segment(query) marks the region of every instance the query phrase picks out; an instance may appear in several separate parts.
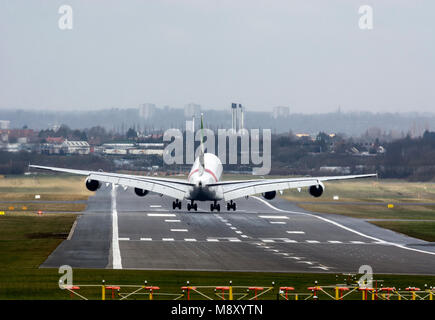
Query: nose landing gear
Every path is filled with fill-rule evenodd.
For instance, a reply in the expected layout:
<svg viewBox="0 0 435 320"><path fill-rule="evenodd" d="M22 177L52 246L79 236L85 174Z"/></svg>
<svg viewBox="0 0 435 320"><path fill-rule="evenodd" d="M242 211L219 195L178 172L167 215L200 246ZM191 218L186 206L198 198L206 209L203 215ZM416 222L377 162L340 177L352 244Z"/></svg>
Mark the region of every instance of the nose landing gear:
<svg viewBox="0 0 435 320"><path fill-rule="evenodd" d="M214 203L211 203L210 206L210 211L212 211L212 212L216 209L219 213L220 211L220 204L216 202L218 201L214 201Z"/></svg>
<svg viewBox="0 0 435 320"><path fill-rule="evenodd" d="M227 211L231 211L229 210L233 209L233 211L236 211L236 203L232 200L228 203L227 204Z"/></svg>
<svg viewBox="0 0 435 320"><path fill-rule="evenodd" d="M181 210L182 202L177 199L174 201L173 200L172 206L174 210L177 208Z"/></svg>
<svg viewBox="0 0 435 320"><path fill-rule="evenodd" d="M187 206L188 211L190 211L192 209L196 211L197 211L197 204L193 202L195 201L191 200L191 203L188 203Z"/></svg>

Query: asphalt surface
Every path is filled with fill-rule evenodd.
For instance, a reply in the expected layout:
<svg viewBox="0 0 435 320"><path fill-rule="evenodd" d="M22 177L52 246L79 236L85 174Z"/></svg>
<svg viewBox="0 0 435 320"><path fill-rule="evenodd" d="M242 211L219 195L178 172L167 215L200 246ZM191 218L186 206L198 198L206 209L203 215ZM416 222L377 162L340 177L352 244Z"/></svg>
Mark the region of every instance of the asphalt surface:
<svg viewBox="0 0 435 320"><path fill-rule="evenodd" d="M269 201L254 197L237 200L237 212L226 211L226 206L221 201L222 212L209 212L209 202L198 202L198 211L187 212L185 201L181 210L172 210L172 199L151 194L142 198L137 196L129 189L117 188L114 192L110 187L99 191L88 201L88 207L71 232L71 238L62 242L41 267L58 267L65 264L77 268L108 268L164 270L247 271L286 272L348 272L357 273L360 265L370 265L375 273L419 274L435 274L435 244L402 235L373 225L363 220L336 215L314 213L304 210L289 202L281 199Z"/></svg>

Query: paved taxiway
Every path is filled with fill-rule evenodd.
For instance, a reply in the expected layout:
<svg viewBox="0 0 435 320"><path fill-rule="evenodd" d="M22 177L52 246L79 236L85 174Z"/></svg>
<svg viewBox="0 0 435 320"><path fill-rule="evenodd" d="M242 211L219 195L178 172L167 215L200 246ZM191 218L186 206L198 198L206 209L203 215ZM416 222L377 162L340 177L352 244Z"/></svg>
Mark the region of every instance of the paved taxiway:
<svg viewBox="0 0 435 320"><path fill-rule="evenodd" d="M56 267L65 264L78 268L100 268L243 271L298 272L357 272L361 265L370 265L376 273L435 274L435 244L412 238L375 226L362 220L336 215L311 213L279 198L269 202L255 197L237 200L237 211L209 212L209 202L198 203L198 212L188 212L184 201L182 210L172 210L172 200L152 193L140 199L129 189L125 192L121 187L114 190L109 187L99 191L89 199L87 210L77 221L69 240L65 240L45 261L42 267ZM220 207L225 208L223 201Z"/></svg>

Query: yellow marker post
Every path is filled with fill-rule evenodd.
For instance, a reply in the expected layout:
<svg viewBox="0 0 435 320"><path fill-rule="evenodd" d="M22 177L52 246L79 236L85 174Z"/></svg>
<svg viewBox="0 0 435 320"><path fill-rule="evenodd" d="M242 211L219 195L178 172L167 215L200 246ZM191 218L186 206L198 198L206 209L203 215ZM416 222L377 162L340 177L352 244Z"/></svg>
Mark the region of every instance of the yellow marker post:
<svg viewBox="0 0 435 320"><path fill-rule="evenodd" d="M153 291L151 290L150 289L149 300L153 300Z"/></svg>
<svg viewBox="0 0 435 320"><path fill-rule="evenodd" d="M335 300L339 300L339 287L335 287Z"/></svg>
<svg viewBox="0 0 435 320"><path fill-rule="evenodd" d="M4 211L0 211L0 215L4 215L6 213Z"/></svg>
<svg viewBox="0 0 435 320"><path fill-rule="evenodd" d="M298 294L295 294L295 300L298 300Z"/></svg>
<svg viewBox="0 0 435 320"><path fill-rule="evenodd" d="M105 282L103 279L102 284L103 282L102 287L102 300L105 300Z"/></svg>
<svg viewBox="0 0 435 320"><path fill-rule="evenodd" d="M394 208L394 204L389 204L386 206L390 209Z"/></svg>
<svg viewBox="0 0 435 320"><path fill-rule="evenodd" d="M229 289L229 300L233 300L233 293L232 286L230 286Z"/></svg>

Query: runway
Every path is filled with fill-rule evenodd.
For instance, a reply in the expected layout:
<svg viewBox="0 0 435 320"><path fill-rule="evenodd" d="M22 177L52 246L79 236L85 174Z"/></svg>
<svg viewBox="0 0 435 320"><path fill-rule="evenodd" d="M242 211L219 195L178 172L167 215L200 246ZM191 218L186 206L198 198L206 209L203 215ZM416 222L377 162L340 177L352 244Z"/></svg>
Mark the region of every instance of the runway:
<svg viewBox="0 0 435 320"><path fill-rule="evenodd" d="M158 270L242 271L273 272L310 272L357 273L360 265L370 265L375 273L420 274L435 274L435 244L412 238L378 227L362 220L337 215L313 213L302 209L287 201L278 198L270 201L255 197L237 200L237 211L209 212L209 202L198 203L198 211L187 211L185 201L182 210L172 210L172 199L150 194L142 198L137 196L130 190L109 187L98 191L88 202L87 210L79 218L69 240L64 240L40 267L57 267L66 264L76 268L104 268ZM221 207L226 209L222 201Z"/></svg>

